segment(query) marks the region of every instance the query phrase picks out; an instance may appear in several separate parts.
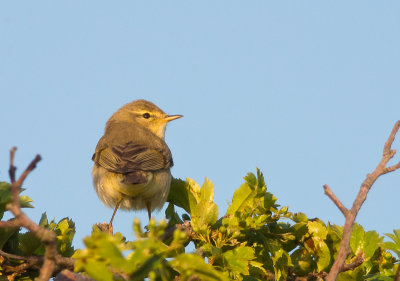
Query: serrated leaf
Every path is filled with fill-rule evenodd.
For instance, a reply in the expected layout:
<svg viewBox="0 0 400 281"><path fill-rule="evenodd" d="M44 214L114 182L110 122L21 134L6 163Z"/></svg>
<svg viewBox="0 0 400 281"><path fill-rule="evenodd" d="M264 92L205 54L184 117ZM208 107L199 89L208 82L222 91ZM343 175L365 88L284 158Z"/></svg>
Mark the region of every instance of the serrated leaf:
<svg viewBox="0 0 400 281"><path fill-rule="evenodd" d="M194 180L190 178L186 178L186 182L188 183L189 190L190 192L195 198L197 202L200 201L201 193L201 188L199 184Z"/></svg>
<svg viewBox="0 0 400 281"><path fill-rule="evenodd" d="M245 275L249 274L249 261L255 258L254 253L254 249L250 247L242 246L244 247L239 247L232 250L227 251L223 253L224 261L226 262L226 266L235 274L241 274Z"/></svg>
<svg viewBox="0 0 400 281"><path fill-rule="evenodd" d="M200 193L201 194L200 201L208 202L212 202L214 199L214 186L212 182L207 178L205 178L205 180L201 188Z"/></svg>
<svg viewBox="0 0 400 281"><path fill-rule="evenodd" d="M256 176L252 173L247 173L247 174L244 178L244 179L249 185L249 186L253 188L258 187L258 181Z"/></svg>
<svg viewBox="0 0 400 281"><path fill-rule="evenodd" d="M353 225L353 229L350 240L350 246L354 254L357 255L358 251L362 250L363 249L365 232L362 226L356 223Z"/></svg>
<svg viewBox="0 0 400 281"><path fill-rule="evenodd" d="M44 214L43 212L39 222L39 226L43 227L47 227L49 225L46 212L44 212Z"/></svg>
<svg viewBox="0 0 400 281"><path fill-rule="evenodd" d="M258 186L259 188L263 187L267 187L266 186L263 174L258 167L257 169L256 167L257 177Z"/></svg>
<svg viewBox="0 0 400 281"><path fill-rule="evenodd" d="M364 240L363 250L365 255L366 260L367 259L373 256L374 253L378 248L382 242L383 241L383 237L380 237L378 233L375 231L369 231L365 233Z"/></svg>
<svg viewBox="0 0 400 281"><path fill-rule="evenodd" d="M272 193L266 192L264 194L264 198L263 205L264 203L264 208L269 211L270 210L278 206L275 205L277 199Z"/></svg>
<svg viewBox="0 0 400 281"><path fill-rule="evenodd" d="M252 189L251 189L248 183L243 183L234 193L233 197L232 202L228 208L227 213L227 215L242 211L246 206L254 204L253 203L254 198L257 192Z"/></svg>
<svg viewBox="0 0 400 281"><path fill-rule="evenodd" d="M68 218L64 218L56 225L55 229L54 229L57 235L57 237L58 247L60 252L63 256L67 257L71 256L74 252L74 248L72 245L73 240L75 233L75 225L73 221Z"/></svg>
<svg viewBox="0 0 400 281"><path fill-rule="evenodd" d="M44 254L44 248L42 247L42 243L39 238L38 238L33 234L31 232L27 232L25 233L19 234L19 241L20 245L19 248L25 256L30 256L34 253L38 255ZM37 250L41 247L40 251Z"/></svg>
<svg viewBox="0 0 400 281"><path fill-rule="evenodd" d="M307 217L304 213L298 212L299 213L294 213L292 217L292 220L297 223L303 222L307 223L308 222L308 218Z"/></svg>
<svg viewBox="0 0 400 281"><path fill-rule="evenodd" d="M273 264L275 275L275 280L285 280L287 276L287 270L289 266L293 266L291 259L288 253L282 249L278 249L280 250L276 251L273 257Z"/></svg>
<svg viewBox="0 0 400 281"><path fill-rule="evenodd" d="M33 200L29 197L25 195L21 195L23 196L20 196L20 204L22 208L33 208L33 205L29 203L33 202Z"/></svg>

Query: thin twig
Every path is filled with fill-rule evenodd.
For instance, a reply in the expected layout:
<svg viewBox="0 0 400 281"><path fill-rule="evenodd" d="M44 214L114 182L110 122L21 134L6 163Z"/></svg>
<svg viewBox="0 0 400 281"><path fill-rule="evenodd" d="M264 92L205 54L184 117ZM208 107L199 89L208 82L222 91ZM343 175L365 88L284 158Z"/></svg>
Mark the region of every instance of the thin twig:
<svg viewBox="0 0 400 281"><path fill-rule="evenodd" d="M365 256L363 251L360 251L360 252L352 262L348 264L344 264L341 270L341 272L343 272L355 269L356 268L361 265L364 261L365 260Z"/></svg>
<svg viewBox="0 0 400 281"><path fill-rule="evenodd" d="M325 194L329 197L340 210L343 214L345 216L347 215L348 211L348 210L336 196L331 190L329 186L326 184L324 185L323 186Z"/></svg>
<svg viewBox="0 0 400 281"><path fill-rule="evenodd" d="M15 177L16 169L17 169L14 165L14 161L15 153L17 149L15 146L11 148L10 153L10 161L9 174L11 182L11 183L15 182Z"/></svg>
<svg viewBox="0 0 400 281"><path fill-rule="evenodd" d="M9 259L20 260L24 261L28 261L36 263L40 263L43 261L43 257L39 256L28 256L30 257L21 256L4 252L5 251L0 250L0 255Z"/></svg>
<svg viewBox="0 0 400 281"><path fill-rule="evenodd" d="M400 168L400 164L397 164L388 168L386 166L390 159L395 155L396 151L391 149L392 144L398 131L400 127L400 121L397 121L394 126L390 135L385 143L383 151L383 155L381 160L375 169L372 173L367 175L365 180L361 185L359 192L356 198L350 211L348 211L345 217L345 222L342 239L340 245L339 251L336 259L326 280L328 281L332 281L336 280L338 274L342 271L345 260L347 256L352 229L355 219L362 205L366 198L368 193L372 186L379 177L380 176L386 173L391 172L399 168Z"/></svg>
<svg viewBox="0 0 400 281"><path fill-rule="evenodd" d="M37 164L41 159L41 155L36 155L36 156L17 180L15 176L16 167L14 165L14 160L16 147L13 147L10 151L10 165L9 172L11 183L12 202L7 205L7 209L11 211L19 225L27 229L42 241L45 247L45 254L38 281L46 281L50 279L55 269L56 261L57 254L58 256L56 234L52 231L41 227L35 223L21 211L19 195L22 185L27 176L34 170ZM3 225L9 225L12 223L3 223Z"/></svg>

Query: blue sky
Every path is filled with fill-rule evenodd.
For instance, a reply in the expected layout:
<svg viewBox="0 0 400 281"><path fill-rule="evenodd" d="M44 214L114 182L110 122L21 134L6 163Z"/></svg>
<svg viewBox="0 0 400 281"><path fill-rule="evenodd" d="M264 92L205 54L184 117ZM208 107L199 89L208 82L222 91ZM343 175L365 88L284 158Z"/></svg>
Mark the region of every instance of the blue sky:
<svg viewBox="0 0 400 281"><path fill-rule="evenodd" d="M26 194L34 199L35 209L26 212L37 221L43 211L56 220L69 216L77 223L76 246L82 246L80 240L91 232L92 223L109 221L112 212L98 200L91 182L92 155L98 139L102 136L105 123L112 113L127 102L141 98L153 101L169 114L184 114L183 118L169 124L166 134L166 140L174 156L173 176L181 178L190 177L201 183L207 176L215 184L215 197L221 215L225 212L235 189L240 186L246 173L259 167L264 173L269 191L276 195L280 204L332 223L343 224L344 220L340 212L323 192L322 185L327 183L346 206L350 207L366 174L374 169L380 158L384 143L396 120L400 119L400 32L399 1L200 1L120 1L16 2L9 1L0 3L0 120L1 124L0 151L0 180L8 180L8 152L13 145L18 146L16 162L20 173L38 152L44 159L26 181ZM365 228L383 233L399 228L400 171L381 177L371 191L357 219ZM147 212L121 212L117 213L114 226L132 240L132 218L138 217L147 224ZM393 146L400 149L400 135ZM164 212L158 212L156 219L164 218Z"/></svg>

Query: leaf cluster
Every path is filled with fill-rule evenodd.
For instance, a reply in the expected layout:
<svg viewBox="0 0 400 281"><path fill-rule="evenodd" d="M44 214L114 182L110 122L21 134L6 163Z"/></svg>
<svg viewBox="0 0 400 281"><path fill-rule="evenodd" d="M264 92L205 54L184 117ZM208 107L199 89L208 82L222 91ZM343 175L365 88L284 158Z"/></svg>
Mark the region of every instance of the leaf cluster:
<svg viewBox="0 0 400 281"><path fill-rule="evenodd" d="M17 268L28 261L32 257L39 257L43 256L45 252L43 243L35 235L30 232L24 232L21 227L5 227L0 229L0 250L16 257L6 259L1 256L0 263L1 275L10 277L12 272L13 268ZM72 245L73 239L75 232L75 225L73 221L68 218L64 218L57 222L54 219L49 222L46 213L43 213L38 224L40 226L52 230L56 233L58 250L61 255L65 257L70 257L76 251ZM4 182L0 182L0 216L2 219L7 209L6 206L12 201L11 188L11 184ZM17 277L18 279L31 280L38 275L38 267L33 270L28 269L19 271ZM32 199L25 195L20 195L20 203L22 208L33 208ZM25 190L23 188L21 192Z"/></svg>
<svg viewBox="0 0 400 281"><path fill-rule="evenodd" d="M74 251L71 243L75 229L72 220L64 219L56 223L52 219L49 223L44 213L39 224L57 232L59 251L65 256L72 256L75 260L75 270L89 276L95 280L150 280L154 281L181 280L242 280L246 281L265 280L322 280L329 271L337 255L343 231L343 227L324 222L317 218L311 219L302 213L291 213L288 207L279 205L275 196L267 190L263 174L257 169L256 173L250 173L245 176L243 184L236 190L225 214L220 215L218 208L214 201L214 185L207 178L201 186L192 179L181 180L173 179L165 213L168 221L157 222L151 219L145 232L137 218L132 225L137 239L128 242L120 232L113 235L102 232L94 225L91 235L84 239L85 248ZM391 234L386 234L387 241L375 231L365 231L361 225L355 224L350 242L350 250L345 267L336 280L393 280L400 259L400 230L396 230ZM0 242L4 251L24 256L35 255L43 255L43 247L38 239L28 233L21 233L19 229L0 228ZM20 202L26 207L31 207L29 198L25 197ZM22 261L2 259L3 264L13 262L15 266ZM32 278L34 274L29 272L17 278ZM8 201L2 199L0 206L4 208ZM0 187L0 192L5 192L2 188L8 184L3 183Z"/></svg>
<svg viewBox="0 0 400 281"><path fill-rule="evenodd" d="M256 174L250 173L244 178L244 182L235 192L226 213L220 217L218 207L214 201L214 185L207 178L201 186L192 179L182 180L177 179L173 180L166 210L166 217L170 223L150 221L147 232L142 232L139 222L135 221L134 225L137 241L126 242L120 233L113 236L96 231L85 240L86 249L78 250L74 256L78 260L76 270L87 273L96 280L204 280L295 280L301 278L308 280L317 280L327 275L337 255L344 227L325 223L318 219L309 219L304 213L290 213L288 207L277 205L277 198L267 190L263 174L257 169ZM365 231L360 225L355 224L351 240L351 250L346 261L347 270L339 274L338 280L392 280L398 265L398 255L400 251L400 229L386 235L394 242L383 242L384 238L375 231ZM189 221L191 228L189 232L182 232L179 228L174 231L172 239L166 239L165 234L175 225L186 225ZM183 251L194 247L188 254ZM183 214L177 213L183 210Z"/></svg>

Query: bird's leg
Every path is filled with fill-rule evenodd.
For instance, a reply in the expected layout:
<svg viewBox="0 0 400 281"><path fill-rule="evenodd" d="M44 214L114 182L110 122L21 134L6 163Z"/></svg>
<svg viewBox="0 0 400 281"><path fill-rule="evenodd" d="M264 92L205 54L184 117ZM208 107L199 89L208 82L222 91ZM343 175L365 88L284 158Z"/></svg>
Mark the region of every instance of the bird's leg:
<svg viewBox="0 0 400 281"><path fill-rule="evenodd" d="M148 201L147 200L146 205L148 213L149 220L150 222L151 216L151 203L152 202Z"/></svg>
<svg viewBox="0 0 400 281"><path fill-rule="evenodd" d="M113 235L111 234L113 234L113 228L112 223L117 210L122 200L122 194L120 194L120 195L115 208L113 214L109 223L109 234Z"/></svg>

